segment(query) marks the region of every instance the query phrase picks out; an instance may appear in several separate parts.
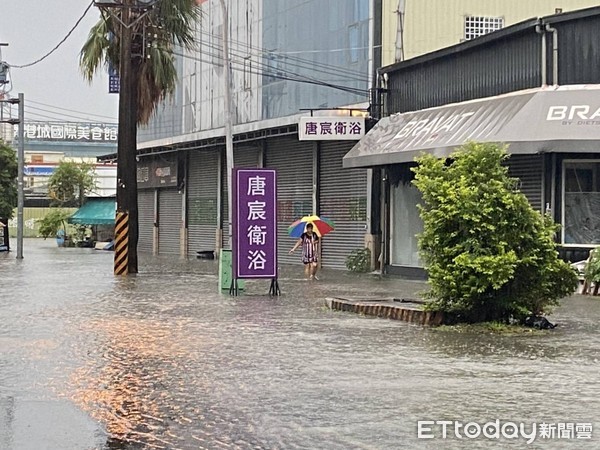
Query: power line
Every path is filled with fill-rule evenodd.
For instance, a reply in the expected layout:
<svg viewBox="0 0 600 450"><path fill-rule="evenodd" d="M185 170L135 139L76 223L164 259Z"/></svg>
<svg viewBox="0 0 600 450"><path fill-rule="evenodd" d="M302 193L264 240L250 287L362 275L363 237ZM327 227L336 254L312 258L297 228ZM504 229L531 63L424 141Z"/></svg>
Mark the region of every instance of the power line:
<svg viewBox="0 0 600 450"><path fill-rule="evenodd" d="M327 68L320 69L318 63L308 65L285 61L285 60L280 59L276 61L280 63L308 71L326 74L327 75L331 75L332 71L336 74L344 75L343 70L336 66L333 69ZM246 56L238 51L231 51L231 53L244 60L248 60L257 65L265 67L272 70L280 71L284 71L294 75L304 76L281 67L276 68L259 60L249 59L253 56ZM346 76L345 81L354 81L367 83L367 77L358 77L352 74ZM201 45L216 51L221 52L223 48L214 44L202 43ZM259 58L263 59L266 57L258 55ZM310 78L314 80L314 78L306 76ZM270 56L272 54L266 53Z"/></svg>
<svg viewBox="0 0 600 450"><path fill-rule="evenodd" d="M95 121L90 121L89 118L82 116L68 114L54 111L29 105L25 105L26 109L29 110L39 111L50 114L55 115L59 118L64 117L68 117L72 118L77 119L81 122L93 122Z"/></svg>
<svg viewBox="0 0 600 450"><path fill-rule="evenodd" d="M337 73L343 73L354 76L363 76L362 72L351 70L342 66L326 64L303 58L291 56L288 56L288 52L281 52L269 50L262 47L253 46L245 42L237 40L229 40L233 43L237 43L238 47L243 47L248 49L255 50L254 54L258 56L271 55L281 55L284 60L288 60L297 61L297 62L307 64L309 69L315 66L335 71ZM196 30L201 34L205 35L219 41L220 36L215 36L209 32L201 30ZM346 50L353 50L366 49L369 47L364 47L360 48L349 48ZM200 45L209 45L202 41L201 40ZM332 51L341 51L347 49L335 49ZM326 52L329 50L323 50L321 51L314 51L317 52ZM219 45L218 48L222 48Z"/></svg>
<svg viewBox="0 0 600 450"><path fill-rule="evenodd" d="M67 108L64 108L39 102L31 100L27 100L27 103L31 103L37 105L43 106L64 111L70 111L70 112L83 114L86 116L90 116L103 118L112 120L116 122L118 119L114 117L95 114L75 110Z"/></svg>
<svg viewBox="0 0 600 450"><path fill-rule="evenodd" d="M309 77L283 70L279 70L278 72L259 71L259 72L247 69L248 73L267 76L271 78L298 82L317 85L330 88L344 91L358 95L367 96L369 91L366 89L355 88L350 86L338 85L319 80ZM214 64L214 61L208 61L198 57L172 51L172 54L177 56L209 64ZM240 71L244 71L243 62L232 59L232 70ZM219 55L210 54L207 56L212 56L213 58L222 59ZM281 75L281 73L287 73L292 76ZM242 68L233 67L233 64L236 64ZM259 62L257 65L261 65Z"/></svg>
<svg viewBox="0 0 600 450"><path fill-rule="evenodd" d="M30 63L23 65L9 65L12 67L22 69L20 68L25 68L30 67L44 60L53 53L66 41L81 22L94 4L93 0L87 7L84 12L71 29L61 41L51 50L46 54L40 58Z"/></svg>

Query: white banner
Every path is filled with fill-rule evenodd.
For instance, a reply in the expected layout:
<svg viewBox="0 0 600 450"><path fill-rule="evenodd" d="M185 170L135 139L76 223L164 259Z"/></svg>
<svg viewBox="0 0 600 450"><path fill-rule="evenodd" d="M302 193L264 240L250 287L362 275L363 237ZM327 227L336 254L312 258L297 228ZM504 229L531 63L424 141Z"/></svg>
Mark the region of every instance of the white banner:
<svg viewBox="0 0 600 450"><path fill-rule="evenodd" d="M365 134L365 119L362 117L301 117L298 128L299 140L360 140Z"/></svg>

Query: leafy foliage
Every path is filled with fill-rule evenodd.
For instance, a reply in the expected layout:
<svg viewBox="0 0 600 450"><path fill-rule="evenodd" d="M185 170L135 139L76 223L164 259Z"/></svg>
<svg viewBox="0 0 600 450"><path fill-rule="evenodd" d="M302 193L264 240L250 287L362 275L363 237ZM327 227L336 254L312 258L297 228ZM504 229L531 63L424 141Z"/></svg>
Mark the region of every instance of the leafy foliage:
<svg viewBox="0 0 600 450"><path fill-rule="evenodd" d="M586 281L596 283L600 283L600 248L596 247L597 248L592 249L587 263L585 267L584 276Z"/></svg>
<svg viewBox="0 0 600 450"><path fill-rule="evenodd" d="M84 200L85 194L95 189L96 183L91 164L85 163L80 164L70 161L62 161L50 178L48 184L50 197L53 199L54 203L59 205L76 204L81 207Z"/></svg>
<svg viewBox="0 0 600 450"><path fill-rule="evenodd" d="M419 158L413 183L422 192L424 204L418 206L424 223L424 231L419 237L420 253L427 267L431 288L428 294L433 301L431 307L454 315L460 321L475 322L523 318L527 313L539 314L556 304L559 299L574 292L577 285L577 276L570 266L558 258L554 236L558 228L548 216L543 216L532 208L525 196L517 190L516 180L508 178L507 169L502 164L508 157L504 148L494 144L468 143L453 154L448 162L428 155Z"/></svg>
<svg viewBox="0 0 600 450"><path fill-rule="evenodd" d="M18 166L16 154L14 150L7 146L0 140L0 218L12 218L14 209L17 205L17 182Z"/></svg>
<svg viewBox="0 0 600 450"><path fill-rule="evenodd" d="M353 250L348 256L346 260L346 266L350 271L357 272L369 272L371 265L371 254L370 249L366 248Z"/></svg>
<svg viewBox="0 0 600 450"><path fill-rule="evenodd" d="M45 239L49 237L54 237L58 235L59 230L66 230L67 224L67 220L71 215L71 213L65 210L61 209L52 209L40 222L40 226L39 231L40 235Z"/></svg>
<svg viewBox="0 0 600 450"><path fill-rule="evenodd" d="M177 75L173 53L175 45L189 50L193 49L195 24L200 17L200 11L194 0L171 0L158 2L133 28L133 47L140 49L145 47L146 42L142 41L142 36L154 36L151 45L145 48L146 58L136 59L133 69L136 73L137 118L138 124L146 124L154 114L157 104L167 96L171 96L176 89ZM118 71L120 67L119 56L121 25L112 15L106 15L91 29L80 55L80 67L86 79L90 81L101 66L110 64Z"/></svg>

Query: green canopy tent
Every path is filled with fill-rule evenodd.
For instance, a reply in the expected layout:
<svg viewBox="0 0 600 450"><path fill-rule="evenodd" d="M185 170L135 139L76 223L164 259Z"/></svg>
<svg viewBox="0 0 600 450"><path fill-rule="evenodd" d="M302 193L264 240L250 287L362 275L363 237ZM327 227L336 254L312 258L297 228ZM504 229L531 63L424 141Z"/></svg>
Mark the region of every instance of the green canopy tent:
<svg viewBox="0 0 600 450"><path fill-rule="evenodd" d="M73 214L68 220L69 223L83 225L115 225L116 199L113 197L106 197L96 198L92 197L87 199L86 203Z"/></svg>

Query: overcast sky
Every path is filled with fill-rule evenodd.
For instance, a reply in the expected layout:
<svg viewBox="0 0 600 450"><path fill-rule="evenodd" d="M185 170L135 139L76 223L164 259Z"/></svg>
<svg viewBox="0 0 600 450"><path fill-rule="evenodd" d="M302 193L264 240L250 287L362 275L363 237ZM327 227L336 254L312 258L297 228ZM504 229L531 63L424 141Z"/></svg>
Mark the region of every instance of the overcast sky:
<svg viewBox="0 0 600 450"><path fill-rule="evenodd" d="M10 95L16 97L20 92L24 93L26 108L26 120L117 122L118 113L118 94L108 94L108 77L103 66L100 73L90 85L82 76L78 64L79 53L90 29L99 19L99 10L93 6L83 20L64 43L51 55L43 61L31 67L21 69L11 68L13 86ZM12 65L22 65L31 63L46 54L60 42L83 14L91 0L0 0L0 43L8 43L9 47L0 47L2 59Z"/></svg>

